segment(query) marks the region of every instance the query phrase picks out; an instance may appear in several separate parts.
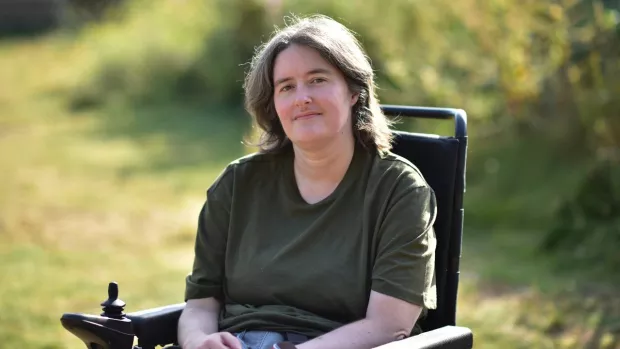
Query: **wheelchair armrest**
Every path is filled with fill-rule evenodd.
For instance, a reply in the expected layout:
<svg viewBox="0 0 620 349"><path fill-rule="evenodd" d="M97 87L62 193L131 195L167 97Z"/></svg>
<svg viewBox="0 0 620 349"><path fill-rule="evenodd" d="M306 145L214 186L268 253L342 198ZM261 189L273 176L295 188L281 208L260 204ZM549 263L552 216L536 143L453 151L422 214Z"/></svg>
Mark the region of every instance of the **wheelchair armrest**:
<svg viewBox="0 0 620 349"><path fill-rule="evenodd" d="M418 335L401 340L393 342L374 348L375 349L471 349L473 346L473 335L470 329L468 328L456 326L445 326L445 327L422 333Z"/></svg>
<svg viewBox="0 0 620 349"><path fill-rule="evenodd" d="M140 346L148 347L152 346L172 344L177 343L177 327L179 318L185 306L185 302L177 304L154 308L144 310L126 314L126 317L130 319L134 333L138 339Z"/></svg>

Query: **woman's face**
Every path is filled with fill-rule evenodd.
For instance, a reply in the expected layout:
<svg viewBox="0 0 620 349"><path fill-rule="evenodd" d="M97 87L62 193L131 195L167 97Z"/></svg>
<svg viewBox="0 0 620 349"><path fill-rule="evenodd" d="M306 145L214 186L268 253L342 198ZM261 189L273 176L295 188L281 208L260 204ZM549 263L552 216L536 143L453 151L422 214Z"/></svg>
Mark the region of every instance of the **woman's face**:
<svg viewBox="0 0 620 349"><path fill-rule="evenodd" d="M274 105L280 121L287 136L296 146L301 146L305 148L317 148L341 137L353 138L351 119L351 108L356 103L358 95L351 92L348 87L343 74L336 68L331 65L314 49L299 45L291 45L280 53L274 61Z"/></svg>

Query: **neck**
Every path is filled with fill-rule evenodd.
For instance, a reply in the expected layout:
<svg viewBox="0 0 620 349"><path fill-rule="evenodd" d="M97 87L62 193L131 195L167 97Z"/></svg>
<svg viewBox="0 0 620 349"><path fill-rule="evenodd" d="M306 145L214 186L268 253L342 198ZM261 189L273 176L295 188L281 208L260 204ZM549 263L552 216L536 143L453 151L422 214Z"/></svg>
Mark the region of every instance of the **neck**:
<svg viewBox="0 0 620 349"><path fill-rule="evenodd" d="M343 137L337 141L329 143L319 148L309 149L294 146L295 159L294 162L297 175L312 181L323 181L338 182L342 179L348 168L353 156L355 147L355 139Z"/></svg>

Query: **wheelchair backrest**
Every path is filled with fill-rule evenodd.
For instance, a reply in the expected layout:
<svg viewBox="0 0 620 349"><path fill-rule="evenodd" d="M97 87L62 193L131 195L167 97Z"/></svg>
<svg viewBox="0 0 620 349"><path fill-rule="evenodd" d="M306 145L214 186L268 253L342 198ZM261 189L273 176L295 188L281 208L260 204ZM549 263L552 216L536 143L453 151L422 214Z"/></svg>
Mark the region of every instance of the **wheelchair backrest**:
<svg viewBox="0 0 620 349"><path fill-rule="evenodd" d="M383 105L382 109L386 115L447 119L453 119L455 123L455 136L440 136L399 131L394 131L395 137L393 152L411 161L421 172L436 194L438 210L437 217L434 227L437 238L436 260L435 271L438 302L437 309L429 311L420 323L424 332L448 325L455 325L456 307L461 249L463 214L463 196L465 189L465 169L467 144L466 113L461 110L442 108L428 108L393 106Z"/></svg>

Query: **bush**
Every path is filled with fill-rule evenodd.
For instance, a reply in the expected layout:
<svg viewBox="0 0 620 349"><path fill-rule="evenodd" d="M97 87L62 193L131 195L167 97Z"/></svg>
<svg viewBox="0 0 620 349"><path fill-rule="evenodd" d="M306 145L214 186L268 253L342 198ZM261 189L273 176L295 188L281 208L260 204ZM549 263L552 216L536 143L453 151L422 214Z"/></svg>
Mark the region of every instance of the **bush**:
<svg viewBox="0 0 620 349"><path fill-rule="evenodd" d="M244 70L256 47L267 39L275 25L283 25L284 15L322 13L341 21L358 34L371 59L378 77L380 99L384 102L436 106L451 106L466 109L472 121L499 125L517 130L521 125L527 128L549 122L544 128L558 131L558 137L578 138L596 148L600 139L617 144L618 131L604 131L607 127L617 130L617 118L608 117L617 105L613 97L620 88L620 84L611 77L619 71L617 34L611 21L598 21L594 15L582 16L591 0L583 0L570 7L530 0L515 4L499 0L463 0L456 3L446 0L426 0L422 1L394 0L387 7L382 0L368 0L363 3L328 0L305 1L299 0L203 0L167 1L126 0L104 23L92 24L79 41L94 58L90 70L84 73L85 79L76 90L76 105L101 102L118 97L134 102L166 99L241 104ZM601 33L597 36L582 35L584 31Z"/></svg>
<svg viewBox="0 0 620 349"><path fill-rule="evenodd" d="M76 106L95 103L102 103L111 99L120 98L139 103L164 98L175 98L178 80L193 65L204 46L204 42L209 40L218 25L219 18L217 12L212 9L214 1L205 0L201 2L171 1L128 1L110 15L111 19L102 23L95 23L86 28L79 39L79 44L84 46L84 51L91 60L88 70L84 71L82 80L75 90L73 101Z"/></svg>
<svg viewBox="0 0 620 349"><path fill-rule="evenodd" d="M555 215L556 224L542 242L542 250L548 252L561 252L570 254L575 261L589 265L605 265L614 269L620 267L620 255L617 251L617 247L620 243L620 163L612 160L606 160L598 163L582 182L576 195L568 199L560 206Z"/></svg>
<svg viewBox="0 0 620 349"><path fill-rule="evenodd" d="M94 27L83 39L97 52L98 58L81 91L104 100L111 94L125 95L131 100L166 96L172 98L184 98L189 95L218 101L239 102L241 98L242 65L250 60L254 48L266 39L272 30L272 25L283 25L283 16L291 12L297 14L323 13L342 21L358 34L368 51L379 78L380 96L386 102L464 107L476 119L487 119L517 112L516 106L535 99L539 92L539 83L554 72L564 56L550 53L561 52L565 42L552 31L563 23L545 17L538 21L550 27L544 32L534 25L534 19L547 13L549 9L532 0L516 7L501 1L486 2L482 8L477 0L465 0L456 4L447 0L413 2L402 0L393 0L388 7L380 0L367 1L363 4L330 0L306 1L291 0L278 2L261 0L243 1L128 1L122 20ZM543 42L544 49L532 50L537 42ZM531 42L530 37L539 37L536 42Z"/></svg>

